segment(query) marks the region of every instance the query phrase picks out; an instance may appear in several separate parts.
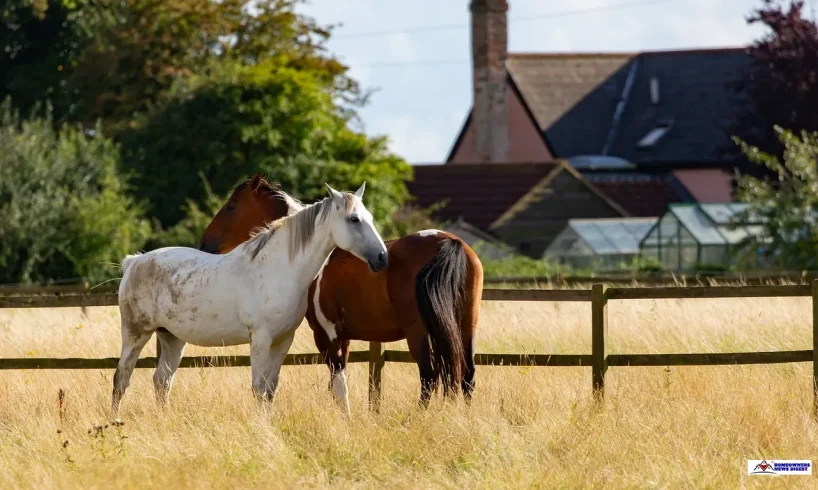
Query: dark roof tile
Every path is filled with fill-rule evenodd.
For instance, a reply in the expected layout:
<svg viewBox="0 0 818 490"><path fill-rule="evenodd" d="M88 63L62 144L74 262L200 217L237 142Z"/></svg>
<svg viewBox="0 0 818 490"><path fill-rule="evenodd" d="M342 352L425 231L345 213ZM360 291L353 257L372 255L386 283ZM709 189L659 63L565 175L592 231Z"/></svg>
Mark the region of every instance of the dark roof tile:
<svg viewBox="0 0 818 490"><path fill-rule="evenodd" d="M633 172L629 173L593 173L589 172L582 175L586 180L609 198L620 205L633 217L653 217L660 216L665 213L668 204L694 201L680 182L671 174L653 174Z"/></svg>
<svg viewBox="0 0 818 490"><path fill-rule="evenodd" d="M416 199L416 203L424 208L448 200L444 207L435 213L436 218L451 221L461 218L472 225L485 230L530 190L533 186L560 166L556 163L504 163L494 164L455 164L414 166L414 181L406 183L409 191Z"/></svg>
<svg viewBox="0 0 818 490"><path fill-rule="evenodd" d="M544 54L538 55L510 54L507 63L508 70L558 158L602 153L609 136L613 135L608 154L624 158L644 165L734 163L741 158L725 130L726 125L735 115L736 109L745 103L743 97L733 92L727 85L740 79L752 58L741 48L610 54ZM636 144L652 129L663 120L673 120L672 128L651 149L639 149ZM615 114L630 72L634 66L632 85L615 131L611 131ZM655 105L651 102L650 81L653 76L658 80L659 102Z"/></svg>

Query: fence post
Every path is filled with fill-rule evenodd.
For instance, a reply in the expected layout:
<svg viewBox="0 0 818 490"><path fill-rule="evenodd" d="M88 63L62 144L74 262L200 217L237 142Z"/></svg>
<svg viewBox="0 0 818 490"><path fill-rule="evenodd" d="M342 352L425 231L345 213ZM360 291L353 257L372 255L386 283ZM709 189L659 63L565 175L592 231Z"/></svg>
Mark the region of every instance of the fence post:
<svg viewBox="0 0 818 490"><path fill-rule="evenodd" d="M369 357L369 405L371 410L379 412L382 384L382 371L385 363L384 354L384 345L380 342L370 342Z"/></svg>
<svg viewBox="0 0 818 490"><path fill-rule="evenodd" d="M607 337L607 286L602 284L593 284L592 289L592 375L593 392L596 399L601 402L604 397L605 377L607 369L607 349L606 345Z"/></svg>
<svg viewBox="0 0 818 490"><path fill-rule="evenodd" d="M813 321L812 327L813 331L813 368L812 383L813 405L813 415L818 419L818 280L813 280L812 285L812 299Z"/></svg>

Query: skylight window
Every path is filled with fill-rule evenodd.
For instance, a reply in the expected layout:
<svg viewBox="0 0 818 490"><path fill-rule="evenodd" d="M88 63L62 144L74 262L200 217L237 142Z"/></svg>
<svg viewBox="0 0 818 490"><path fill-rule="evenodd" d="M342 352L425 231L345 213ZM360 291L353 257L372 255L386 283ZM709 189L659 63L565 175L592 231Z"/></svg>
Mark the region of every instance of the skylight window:
<svg viewBox="0 0 818 490"><path fill-rule="evenodd" d="M658 124L655 128L651 129L636 145L640 148L649 148L655 146L658 141L671 129L672 124L668 122L664 122Z"/></svg>

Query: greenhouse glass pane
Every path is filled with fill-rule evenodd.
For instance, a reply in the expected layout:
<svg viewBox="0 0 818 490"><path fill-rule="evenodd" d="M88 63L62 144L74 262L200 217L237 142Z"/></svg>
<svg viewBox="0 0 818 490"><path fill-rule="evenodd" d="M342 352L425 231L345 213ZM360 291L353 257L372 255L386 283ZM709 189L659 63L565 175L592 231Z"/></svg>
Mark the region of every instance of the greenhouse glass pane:
<svg viewBox="0 0 818 490"><path fill-rule="evenodd" d="M696 247L698 246L698 242L693 235L684 228L681 228L679 234L680 242L678 243L682 246L691 246Z"/></svg>
<svg viewBox="0 0 818 490"><path fill-rule="evenodd" d="M681 262L681 269L691 269L697 264L698 260L697 254L698 250L698 245L690 245L688 246L683 246L680 248Z"/></svg>
<svg viewBox="0 0 818 490"><path fill-rule="evenodd" d="M700 244L704 245L725 244L725 241L714 227L712 221L700 210L696 207L692 206L674 206L671 211L679 220L682 225L689 231Z"/></svg>
<svg viewBox="0 0 818 490"><path fill-rule="evenodd" d="M652 229L643 241L644 247L651 246L656 246L658 243L658 227Z"/></svg>
<svg viewBox="0 0 818 490"><path fill-rule="evenodd" d="M674 247L673 248L665 249L663 248L661 252L661 262L664 267L670 269L676 269L678 266L678 248Z"/></svg>
<svg viewBox="0 0 818 490"><path fill-rule="evenodd" d="M598 228L604 235L608 241L616 250L619 253L633 254L638 252L638 241L634 235L627 230L621 221L595 222Z"/></svg>
<svg viewBox="0 0 818 490"><path fill-rule="evenodd" d="M724 246L704 246L702 249L700 263L707 264L727 265L726 251Z"/></svg>
<svg viewBox="0 0 818 490"><path fill-rule="evenodd" d="M735 213L732 209L729 204L700 204L701 209L711 220L717 224L729 224Z"/></svg>
<svg viewBox="0 0 818 490"><path fill-rule="evenodd" d="M750 235L745 227L719 226L718 229L720 233L724 236L728 243L733 244L738 244Z"/></svg>
<svg viewBox="0 0 818 490"><path fill-rule="evenodd" d="M597 254L608 254L617 252L616 248L608 239L595 222L577 222L572 224L572 227L593 250Z"/></svg>
<svg viewBox="0 0 818 490"><path fill-rule="evenodd" d="M660 235L660 239L662 243L672 243L676 241L678 228L679 228L679 221L672 213L667 213L662 218L658 226Z"/></svg>

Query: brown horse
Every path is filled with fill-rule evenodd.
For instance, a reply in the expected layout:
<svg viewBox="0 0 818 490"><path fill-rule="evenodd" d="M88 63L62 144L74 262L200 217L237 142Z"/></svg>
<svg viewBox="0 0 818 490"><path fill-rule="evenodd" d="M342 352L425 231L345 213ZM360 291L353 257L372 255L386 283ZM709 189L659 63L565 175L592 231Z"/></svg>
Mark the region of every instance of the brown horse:
<svg viewBox="0 0 818 490"><path fill-rule="evenodd" d="M483 284L482 265L474 251L456 235L437 230L425 230L386 242L389 264L385 273L371 273L365 264L346 251L336 248L319 274L309 288L306 318L313 332L316 345L331 371L330 388L341 407L349 414L349 407L345 371L351 340L390 342L406 339L412 356L418 364L421 383L420 404L426 407L441 378L445 396L454 396L461 387L468 402L471 398L475 383L474 342ZM270 184L258 175L237 186L229 199L203 233L198 249L212 253L226 253L249 238L257 227L297 211L302 205L283 191L278 184Z"/></svg>

